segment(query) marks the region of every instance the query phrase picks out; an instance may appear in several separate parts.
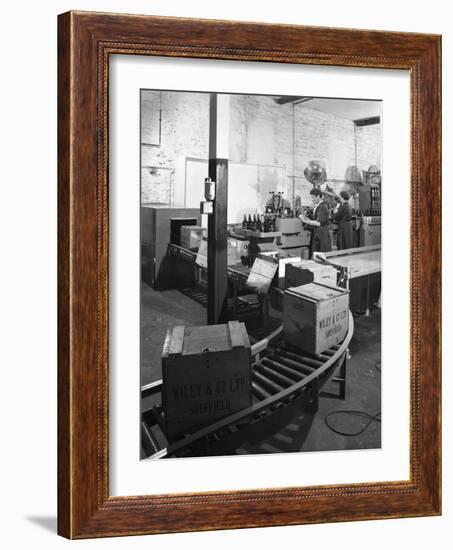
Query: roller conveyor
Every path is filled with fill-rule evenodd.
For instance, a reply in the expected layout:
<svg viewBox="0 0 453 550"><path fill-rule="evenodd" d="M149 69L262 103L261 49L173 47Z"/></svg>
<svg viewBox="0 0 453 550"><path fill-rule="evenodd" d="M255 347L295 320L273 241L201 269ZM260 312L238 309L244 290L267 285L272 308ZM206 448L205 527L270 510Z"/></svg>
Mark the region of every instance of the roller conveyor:
<svg viewBox="0 0 453 550"><path fill-rule="evenodd" d="M142 446L145 456L150 459L180 456L190 456L196 446L211 441L218 442L239 431L243 427L257 422L270 415L277 414L286 406L298 399L302 402L310 397L316 403L320 394L345 399L346 367L349 343L353 334L353 317L349 313L349 330L343 342L334 346L317 356L303 354L283 341L281 327L266 338L252 346L252 405L199 430L169 442L165 432L165 423L161 405L162 380L143 386L141 390L142 400L148 397L158 402L142 410ZM321 388L330 379L340 385L339 394L321 393Z"/></svg>

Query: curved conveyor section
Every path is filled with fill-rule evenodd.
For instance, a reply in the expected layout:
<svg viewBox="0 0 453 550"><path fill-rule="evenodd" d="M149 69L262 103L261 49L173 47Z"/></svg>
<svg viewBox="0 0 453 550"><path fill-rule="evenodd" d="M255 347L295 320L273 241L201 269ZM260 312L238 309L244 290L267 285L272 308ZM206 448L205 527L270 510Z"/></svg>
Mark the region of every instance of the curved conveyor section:
<svg viewBox="0 0 453 550"><path fill-rule="evenodd" d="M149 418L151 422L142 420L142 436L145 440L149 454L148 459L155 459L178 455L198 441L207 438L215 437L217 440L237 429L246 422L254 422L270 414L276 414L286 405L301 397L316 382L322 383L328 379L345 358L354 330L353 314L349 313L349 330L343 342L327 350L318 356L303 354L281 341L277 346L274 342L281 337L282 330L281 326L269 336L252 346L252 390L253 402L251 406L235 413L177 441L170 444L165 448L159 448L158 439L153 433L153 426L165 433L161 407L156 405L143 413L142 418ZM162 380L142 387L142 398L161 392Z"/></svg>

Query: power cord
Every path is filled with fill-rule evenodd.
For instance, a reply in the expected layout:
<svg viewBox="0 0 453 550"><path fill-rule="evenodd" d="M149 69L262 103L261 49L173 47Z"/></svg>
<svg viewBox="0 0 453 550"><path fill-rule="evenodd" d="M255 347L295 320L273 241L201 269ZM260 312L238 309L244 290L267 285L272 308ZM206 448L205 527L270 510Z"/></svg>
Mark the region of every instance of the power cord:
<svg viewBox="0 0 453 550"><path fill-rule="evenodd" d="M361 434L374 422L381 422L381 411L380 411L374 415L361 411L357 410L338 410L327 414L324 420L326 425L330 430L339 435L347 437L353 437ZM329 418L333 417L339 415L350 415L368 419L368 421L360 430L353 432L344 432L336 428L329 422ZM378 372L381 372L381 361L377 361L374 366Z"/></svg>
<svg viewBox="0 0 453 550"><path fill-rule="evenodd" d="M381 412L379 412L375 415L371 415L367 413L361 411L355 410L339 410L329 413L325 418L325 422L328 428L335 433L339 435L350 437L359 435L365 431L370 425L374 421L381 422ZM343 432L335 428L330 424L328 419L333 416L338 414L351 415L369 419L365 426L364 426L359 430L355 432Z"/></svg>

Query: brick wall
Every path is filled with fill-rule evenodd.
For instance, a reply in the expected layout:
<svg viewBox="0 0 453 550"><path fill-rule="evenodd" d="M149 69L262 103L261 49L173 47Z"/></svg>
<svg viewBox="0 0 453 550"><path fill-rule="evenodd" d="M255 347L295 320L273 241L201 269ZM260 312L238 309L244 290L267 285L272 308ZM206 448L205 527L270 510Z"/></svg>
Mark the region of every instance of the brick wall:
<svg viewBox="0 0 453 550"><path fill-rule="evenodd" d="M313 185L304 178L304 171L310 160L317 160L324 164L330 184L337 192L342 188L345 172L348 165L354 164L355 139L354 134L354 122L334 115L311 109L303 104L294 105L295 113L295 194L300 196L303 204L310 204L309 192Z"/></svg>
<svg viewBox="0 0 453 550"><path fill-rule="evenodd" d="M330 184L338 191L344 186L344 177L347 166L357 164L360 170L365 170L372 164L380 165L380 125L356 128L352 121L333 115L311 109L305 104L277 105L270 96L232 95L230 99L230 161L259 165L273 165L286 168L287 182L286 196L292 201L294 194L301 196L303 205L310 203L309 192L312 186L302 174L311 159L324 162ZM208 159L209 103L209 94L197 93L144 91L142 97L142 201L172 205L175 182L175 166L178 158L185 157ZM149 126L158 125L160 109L161 117L160 146L148 143L158 140L159 132Z"/></svg>
<svg viewBox="0 0 453 550"><path fill-rule="evenodd" d="M381 129L380 125L370 125L372 126L356 127L355 132L356 137L357 159L357 166L361 171L368 170L370 165L376 165L381 170Z"/></svg>
<svg viewBox="0 0 453 550"><path fill-rule="evenodd" d="M160 146L146 144L148 135L156 135L156 132L150 132L143 124L141 129L142 177L142 202L171 205L174 192L174 178L176 159L181 156L201 158L208 158L209 120L209 95L200 93L142 91L142 120L148 120L158 124L159 117L153 116L153 111L161 109L161 137Z"/></svg>

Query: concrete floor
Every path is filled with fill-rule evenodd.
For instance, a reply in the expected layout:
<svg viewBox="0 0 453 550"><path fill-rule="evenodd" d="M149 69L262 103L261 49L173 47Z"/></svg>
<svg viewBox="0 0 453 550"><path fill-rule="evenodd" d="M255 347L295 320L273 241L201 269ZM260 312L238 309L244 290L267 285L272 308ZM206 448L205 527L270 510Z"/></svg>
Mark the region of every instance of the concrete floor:
<svg viewBox="0 0 453 550"><path fill-rule="evenodd" d="M168 329L176 325L196 326L206 324L207 316L206 310L203 306L176 290L155 291L146 284L142 282L141 295L141 334L140 359L141 385L147 384L162 378L161 357L164 340Z"/></svg>
<svg viewBox="0 0 453 550"><path fill-rule="evenodd" d="M381 411L381 375L380 370L381 346L381 313L379 309L374 309L369 318L362 316L354 318L355 328L350 347L351 358L348 362L347 375L346 400L320 396L318 410L315 414L297 406L284 417L274 422L274 426L255 427L255 433L250 435L250 439L238 447L238 452L250 454L278 452L305 451L315 451L381 448L381 423L373 421L362 434L350 437L339 435L329 429L324 421L328 414L340 410L355 410L374 415ZM368 420L349 414L339 414L329 418L329 422L340 432L358 432ZM334 383L330 382L322 390L336 393L338 389Z"/></svg>
<svg viewBox="0 0 453 550"><path fill-rule="evenodd" d="M277 415L272 415L269 420L257 423L250 429L242 429L232 438L209 450L209 454L217 455L230 454L249 454L303 451L315 451L381 448L381 423L374 420L362 434L355 436L339 435L328 428L324 420L329 413L340 410L355 410L374 415L381 411L381 375L380 371L381 347L381 311L374 308L370 317L360 316L354 318L354 334L350 347L351 357L348 361L346 399L342 400L326 397L320 397L317 413L311 412L297 402ZM202 325L206 323L206 309L200 304L176 290L156 292L143 283L142 290L141 329L141 381L145 384L161 378L161 355L163 342L168 328L175 325ZM334 428L343 432L355 432L360 430L368 420L349 414L340 414L328 418ZM327 383L322 390L336 393L338 389L334 383Z"/></svg>

